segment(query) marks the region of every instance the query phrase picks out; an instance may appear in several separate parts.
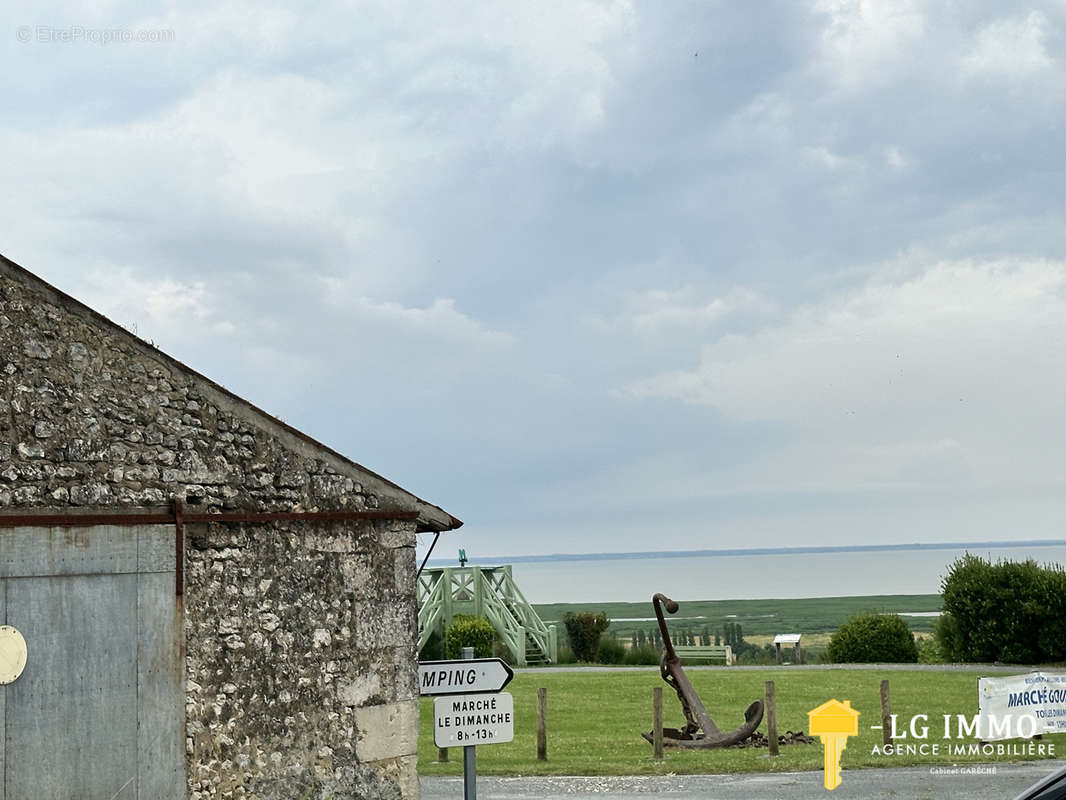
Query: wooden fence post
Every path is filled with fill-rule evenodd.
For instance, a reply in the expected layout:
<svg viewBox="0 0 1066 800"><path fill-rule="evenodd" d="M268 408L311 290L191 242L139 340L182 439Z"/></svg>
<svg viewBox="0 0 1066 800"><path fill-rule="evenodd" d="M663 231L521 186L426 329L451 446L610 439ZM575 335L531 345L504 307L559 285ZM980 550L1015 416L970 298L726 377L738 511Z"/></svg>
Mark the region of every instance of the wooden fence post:
<svg viewBox="0 0 1066 800"><path fill-rule="evenodd" d="M880 692L881 708L883 745L892 745L891 726L889 679L883 679L880 683Z"/></svg>
<svg viewBox="0 0 1066 800"><path fill-rule="evenodd" d="M663 696L661 687L655 687L653 690L653 751L655 760L663 760Z"/></svg>
<svg viewBox="0 0 1066 800"><path fill-rule="evenodd" d="M777 732L776 717L775 690L774 681L765 681L765 699L769 756L777 756L779 753L779 744Z"/></svg>
<svg viewBox="0 0 1066 800"><path fill-rule="evenodd" d="M542 761L547 761L547 692L546 688L542 687L537 689L537 760Z"/></svg>

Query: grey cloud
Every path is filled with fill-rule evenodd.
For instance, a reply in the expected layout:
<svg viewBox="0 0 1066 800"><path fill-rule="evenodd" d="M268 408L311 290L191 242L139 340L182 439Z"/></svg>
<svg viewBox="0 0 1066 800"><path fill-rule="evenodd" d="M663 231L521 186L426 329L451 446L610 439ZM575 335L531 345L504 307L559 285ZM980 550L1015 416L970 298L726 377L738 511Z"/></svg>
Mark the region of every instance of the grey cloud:
<svg viewBox="0 0 1066 800"><path fill-rule="evenodd" d="M456 5L324 3L298 13L280 4L189 4L148 15L136 4L116 4L84 21L63 4L37 7L28 23L165 26L177 33L172 45L99 46L5 43L3 151L5 253L283 417L467 519L461 540L479 551L628 549L650 524L672 528L677 546L749 527L770 544L785 538L791 520L811 543L842 536L859 497L890 495L895 504L932 502L915 487L928 483L1003 492L1004 508L1023 503L990 463L998 456L1046 465L1031 426L1012 444L1010 419L1046 420L1008 392L988 388L962 431L938 429L936 405L882 397L879 418L831 433L784 375L839 373L865 352L799 347L797 340L878 284L946 303L928 281L942 265L1001 265L1006 274L1064 262L1062 158L1064 10L1055 4L765 4L608 2ZM996 349L994 363L1032 398L1060 390L1048 359L1027 366L1018 354L1038 340L1045 356L1062 342L1059 328L1021 326L1013 349ZM943 382L978 369L925 339L938 328L921 316L904 333ZM682 378L725 402L697 405L677 401ZM905 516L885 499L875 527L890 539ZM974 307L974 327L1004 337L993 308ZM964 503L948 495L932 517L947 521ZM871 317L883 336L887 305ZM1034 307L1021 303L1012 313L1032 320Z"/></svg>

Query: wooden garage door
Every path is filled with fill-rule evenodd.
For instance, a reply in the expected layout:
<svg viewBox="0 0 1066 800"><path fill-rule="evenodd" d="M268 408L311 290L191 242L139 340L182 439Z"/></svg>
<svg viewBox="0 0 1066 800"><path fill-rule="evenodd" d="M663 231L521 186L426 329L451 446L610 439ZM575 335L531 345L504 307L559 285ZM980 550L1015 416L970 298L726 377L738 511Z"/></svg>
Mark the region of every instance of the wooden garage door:
<svg viewBox="0 0 1066 800"><path fill-rule="evenodd" d="M183 708L180 611L175 592L174 528L163 524L131 527L25 528L0 529L0 623L16 627L26 640L26 666L20 678L0 689L0 800L175 800L185 797L182 720Z"/></svg>

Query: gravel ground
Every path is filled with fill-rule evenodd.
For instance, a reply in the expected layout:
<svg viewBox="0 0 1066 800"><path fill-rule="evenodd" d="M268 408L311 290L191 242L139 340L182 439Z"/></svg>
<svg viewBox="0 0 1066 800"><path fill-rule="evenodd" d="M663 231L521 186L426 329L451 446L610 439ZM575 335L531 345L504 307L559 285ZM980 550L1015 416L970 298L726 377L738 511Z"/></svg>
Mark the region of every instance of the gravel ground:
<svg viewBox="0 0 1066 800"><path fill-rule="evenodd" d="M945 766L852 770L843 772L843 783L830 795L824 790L822 772L648 777L556 777L504 778L482 777L476 782L479 800L600 800L605 797L621 800L646 800L650 797L702 800L823 800L828 796L835 798L934 800L961 798L968 800L1011 800L1024 789L1063 765L1062 761L1012 764L969 765L953 773ZM455 777L439 778L422 778L422 800L463 800L463 779Z"/></svg>

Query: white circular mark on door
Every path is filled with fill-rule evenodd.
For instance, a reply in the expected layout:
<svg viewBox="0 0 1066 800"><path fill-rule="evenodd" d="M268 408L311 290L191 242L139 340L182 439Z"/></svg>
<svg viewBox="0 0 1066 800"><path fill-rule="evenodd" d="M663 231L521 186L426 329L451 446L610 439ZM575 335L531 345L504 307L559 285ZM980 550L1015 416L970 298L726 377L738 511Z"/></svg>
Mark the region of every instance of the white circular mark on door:
<svg viewBox="0 0 1066 800"><path fill-rule="evenodd" d="M10 684L22 674L27 661L27 648L25 640L20 631L11 626L0 626L0 685Z"/></svg>

